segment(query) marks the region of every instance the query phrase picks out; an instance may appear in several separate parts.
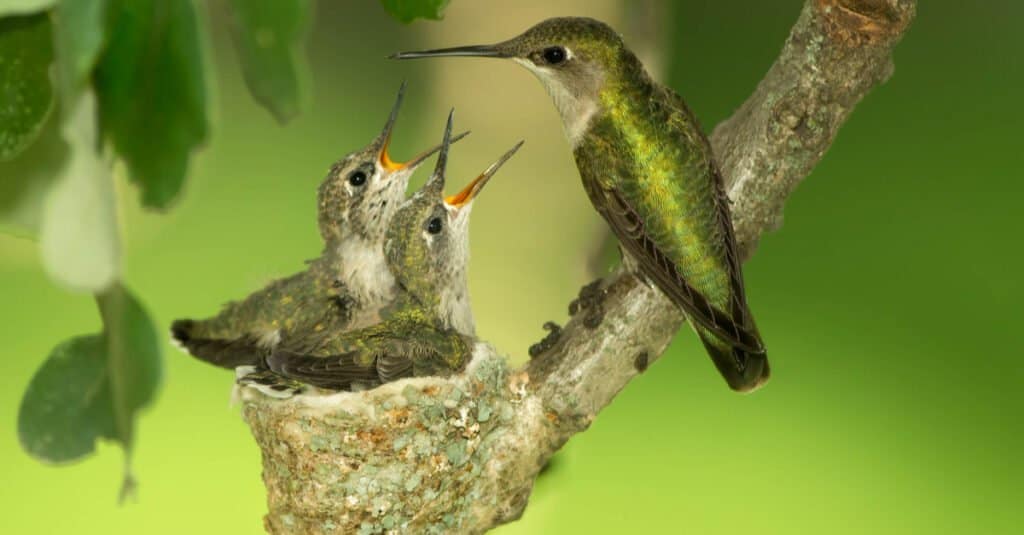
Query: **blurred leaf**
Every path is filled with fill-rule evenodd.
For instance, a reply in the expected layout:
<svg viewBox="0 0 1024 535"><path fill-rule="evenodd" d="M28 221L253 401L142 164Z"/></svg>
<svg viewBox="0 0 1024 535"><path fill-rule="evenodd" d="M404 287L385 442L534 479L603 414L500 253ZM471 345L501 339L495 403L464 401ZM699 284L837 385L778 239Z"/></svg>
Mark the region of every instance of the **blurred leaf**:
<svg viewBox="0 0 1024 535"><path fill-rule="evenodd" d="M115 438L115 425L107 379L106 356L106 341L102 335L90 335L73 338L58 345L34 375L24 395L18 417L18 433L23 448L32 456L48 462L64 462L76 460L94 451L96 438Z"/></svg>
<svg viewBox="0 0 1024 535"><path fill-rule="evenodd" d="M118 408L123 408L127 418L131 416L131 412L148 405L153 399L161 376L160 339L150 317L136 297L119 283L97 297L108 340L110 379L115 403ZM130 429L119 436L125 443L130 443Z"/></svg>
<svg viewBox="0 0 1024 535"><path fill-rule="evenodd" d="M287 0L270 2L263 0L230 0L231 32L241 63L246 84L256 100L271 112L280 123L285 123L299 114L302 103L302 94L307 68L304 58L295 52L304 35L310 4L307 0Z"/></svg>
<svg viewBox="0 0 1024 535"><path fill-rule="evenodd" d="M61 129L70 150L69 160L45 199L40 230L40 247L44 268L51 277L73 289L97 292L107 288L119 274L120 248L116 217L116 202L109 162L104 161L97 152L98 142L95 99L92 92L84 93Z"/></svg>
<svg viewBox="0 0 1024 535"><path fill-rule="evenodd" d="M53 91L49 75L49 67L53 59L51 39L51 26L47 13L25 16L0 18L0 104L0 161L9 160L25 149L35 140L53 107Z"/></svg>
<svg viewBox="0 0 1024 535"><path fill-rule="evenodd" d="M121 285L117 284L96 297L105 326L102 334L76 337L57 346L31 380L21 404L18 423L19 437L24 448L30 455L48 462L65 462L79 459L94 451L97 438L114 439L124 447L126 458L125 489L130 489L132 480L128 467L134 436L134 419L136 412L153 401L161 376L160 344L151 319L136 298Z"/></svg>
<svg viewBox="0 0 1024 535"><path fill-rule="evenodd" d="M67 110L72 108L74 100L85 86L93 69L97 62L105 40L105 26L106 0L60 0L55 9L53 19L54 45L56 50L57 81L63 104Z"/></svg>
<svg viewBox="0 0 1024 535"><path fill-rule="evenodd" d="M122 500L135 489L130 467L131 454L134 443L134 421L137 411L152 402L161 379L160 342L152 320L135 297L119 284L96 297L104 324L104 333L107 343L107 366L109 393L115 426L115 436L125 449L125 472L120 496Z"/></svg>
<svg viewBox="0 0 1024 535"><path fill-rule="evenodd" d="M65 167L69 153L69 148L62 138L59 126L59 114L53 113L42 129L36 142L12 160L0 163L0 211L0 230L24 237L35 237L39 231L45 199L52 186Z"/></svg>
<svg viewBox="0 0 1024 535"><path fill-rule="evenodd" d="M36 13L50 8L58 0L0 0L0 16L21 15Z"/></svg>
<svg viewBox="0 0 1024 535"><path fill-rule="evenodd" d="M447 6L450 0L380 0L383 7L395 18L404 23L409 23L418 18L422 18L435 20L439 20L443 17L442 13Z"/></svg>
<svg viewBox="0 0 1024 535"><path fill-rule="evenodd" d="M100 101L101 125L105 135L111 139L118 155L126 161L131 180L140 186L143 205L155 208L167 207L181 189L191 152L204 141L207 131L205 87L196 18L192 2L188 0L111 0L108 5L109 41L97 68L94 82Z"/></svg>

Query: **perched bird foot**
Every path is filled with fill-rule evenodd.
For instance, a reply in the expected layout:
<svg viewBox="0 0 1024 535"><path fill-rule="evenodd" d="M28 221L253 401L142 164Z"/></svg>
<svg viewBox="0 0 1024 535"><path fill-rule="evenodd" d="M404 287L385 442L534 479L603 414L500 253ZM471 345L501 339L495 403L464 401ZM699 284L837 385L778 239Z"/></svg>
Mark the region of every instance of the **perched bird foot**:
<svg viewBox="0 0 1024 535"><path fill-rule="evenodd" d="M542 340L530 346L528 351L530 358L536 358L551 349L557 343L561 336L562 328L556 323L552 321L548 321L543 324L543 328L548 332Z"/></svg>
<svg viewBox="0 0 1024 535"><path fill-rule="evenodd" d="M606 291L602 286L602 279L598 279L581 288L578 297L571 302L569 306L569 315L574 316L581 311L585 314L582 319L583 325L589 329L593 329L599 326L603 320L604 314L603 303L606 296Z"/></svg>

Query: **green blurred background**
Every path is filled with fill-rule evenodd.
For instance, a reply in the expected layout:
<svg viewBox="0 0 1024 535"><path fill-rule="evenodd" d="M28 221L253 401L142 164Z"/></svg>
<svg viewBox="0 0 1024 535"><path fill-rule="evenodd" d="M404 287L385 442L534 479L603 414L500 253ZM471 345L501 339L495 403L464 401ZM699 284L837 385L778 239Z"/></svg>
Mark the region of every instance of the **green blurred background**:
<svg viewBox="0 0 1024 535"><path fill-rule="evenodd" d="M917 19L897 51L895 76L861 103L822 162L787 204L784 228L766 237L746 270L750 301L771 351L775 378L761 391L746 397L728 392L689 331L682 332L662 360L628 386L587 432L573 439L538 485L523 519L501 533L611 533L625 531L712 533L1017 533L1024 518L1024 395L1024 337L1020 323L1024 265L1018 244L1022 168L1023 4L1012 0L921 2ZM185 194L167 215L141 212L130 187L122 183L126 278L162 326L175 317L207 314L275 277L295 271L320 251L314 213L315 188L332 161L377 134L401 79L411 82L393 150L399 159L437 141L448 106L457 106L456 124L475 133L454 150L450 182L461 184L521 137L528 143L481 197L473 218L471 283L480 333L519 361L545 320L565 321L565 305L587 279L586 256L600 241L602 226L588 207L553 108L536 80L517 66L479 60L392 63L383 56L404 48L494 41L553 15L592 15L615 23L630 41L665 40L663 78L684 95L707 126L721 121L750 93L777 53L803 1L695 0L664 3L659 28L646 28L628 13L634 2L533 0L517 2L453 0L445 20L403 26L388 18L375 0L319 3L307 47L313 66L310 111L283 129L247 96L219 18L208 16L214 129L211 141L195 160ZM70 294L45 279L33 243L0 235L0 315L6 351L0 362L1 533L260 533L264 502L258 450L229 399L231 376L166 347L166 379L159 401L141 417L135 467L140 483L138 503L116 506L122 455L113 445L74 467L41 466L21 451L14 429L20 396L34 371L58 340L100 328L91 297Z"/></svg>

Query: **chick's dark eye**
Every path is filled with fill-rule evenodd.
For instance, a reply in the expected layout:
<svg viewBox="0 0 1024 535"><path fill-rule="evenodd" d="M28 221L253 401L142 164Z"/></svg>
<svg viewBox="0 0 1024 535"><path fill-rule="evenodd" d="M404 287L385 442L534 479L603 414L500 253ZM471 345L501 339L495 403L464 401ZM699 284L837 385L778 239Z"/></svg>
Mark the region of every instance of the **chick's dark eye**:
<svg viewBox="0 0 1024 535"><path fill-rule="evenodd" d="M427 231L431 234L437 234L441 232L443 224L441 218L436 217L429 220L427 227Z"/></svg>
<svg viewBox="0 0 1024 535"><path fill-rule="evenodd" d="M348 178L349 183L354 186L360 186L365 183L367 178L365 172L357 170L351 173Z"/></svg>
<svg viewBox="0 0 1024 535"><path fill-rule="evenodd" d="M567 54L565 49L561 47L556 46L547 48L541 53L545 61L550 64L559 64L563 62L567 59Z"/></svg>

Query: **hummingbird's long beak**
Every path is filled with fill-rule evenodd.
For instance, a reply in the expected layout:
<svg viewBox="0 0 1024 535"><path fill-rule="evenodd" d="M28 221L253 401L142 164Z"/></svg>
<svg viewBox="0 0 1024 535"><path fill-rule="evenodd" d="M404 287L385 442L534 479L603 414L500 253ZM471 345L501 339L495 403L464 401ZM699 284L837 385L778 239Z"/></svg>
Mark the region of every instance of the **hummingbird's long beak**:
<svg viewBox="0 0 1024 535"><path fill-rule="evenodd" d="M390 55L387 59L414 59L432 57L477 57L508 58L512 57L511 52L498 44L493 45L477 45L465 46L419 51L400 52Z"/></svg>
<svg viewBox="0 0 1024 535"><path fill-rule="evenodd" d="M508 161L519 149L525 141L521 141L500 157L497 161L493 163L482 173L468 184L459 192L446 198L445 203L453 208L460 209L472 202L487 183L501 167L504 163Z"/></svg>
<svg viewBox="0 0 1024 535"><path fill-rule="evenodd" d="M422 152L409 161L403 162L396 162L390 156L388 149L390 145L393 131L404 97L407 83L403 81L388 119L378 139L380 146L378 157L381 167L391 173L407 169L414 169L426 159L441 149L441 144ZM452 138L450 142L454 143L468 135L468 130Z"/></svg>

